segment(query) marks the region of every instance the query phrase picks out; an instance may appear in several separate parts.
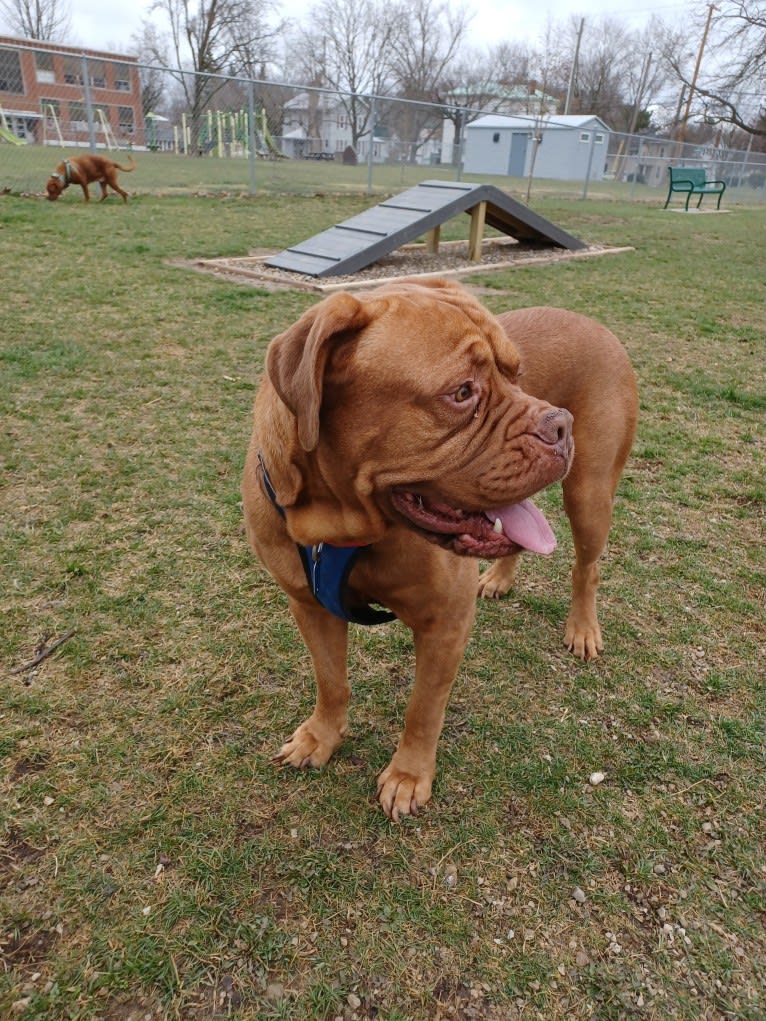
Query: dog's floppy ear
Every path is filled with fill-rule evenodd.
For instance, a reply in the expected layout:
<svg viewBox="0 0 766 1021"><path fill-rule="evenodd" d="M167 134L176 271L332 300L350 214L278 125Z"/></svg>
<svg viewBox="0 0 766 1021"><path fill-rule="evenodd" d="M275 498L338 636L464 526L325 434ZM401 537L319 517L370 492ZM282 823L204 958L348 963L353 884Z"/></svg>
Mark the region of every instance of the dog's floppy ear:
<svg viewBox="0 0 766 1021"><path fill-rule="evenodd" d="M298 321L271 342L266 355L266 371L279 396L296 418L300 445L306 452L315 449L319 439L319 416L322 398L323 379L328 357L335 346L351 339L354 333L368 324L371 319L371 309L364 303L344 291L326 299L304 313Z"/></svg>

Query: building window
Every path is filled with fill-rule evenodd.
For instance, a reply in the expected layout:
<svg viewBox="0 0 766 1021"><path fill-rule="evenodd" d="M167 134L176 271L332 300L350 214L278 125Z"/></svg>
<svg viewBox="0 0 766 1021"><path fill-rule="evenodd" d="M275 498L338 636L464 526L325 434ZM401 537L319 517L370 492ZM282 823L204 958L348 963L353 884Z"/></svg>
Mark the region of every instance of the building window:
<svg viewBox="0 0 766 1021"><path fill-rule="evenodd" d="M580 142L586 143L590 141L590 132L580 132Z"/></svg>
<svg viewBox="0 0 766 1021"><path fill-rule="evenodd" d="M105 88L106 84L105 66L103 61L88 61L88 71L90 83L93 87L100 88Z"/></svg>
<svg viewBox="0 0 766 1021"><path fill-rule="evenodd" d="M130 92L130 70L128 66L117 63L113 65L114 71L114 86L115 90L120 91Z"/></svg>
<svg viewBox="0 0 766 1021"><path fill-rule="evenodd" d="M35 58L36 79L38 83L51 84L55 82L55 78L53 60L53 54L45 52L35 51Z"/></svg>
<svg viewBox="0 0 766 1021"><path fill-rule="evenodd" d="M595 138L595 144L603 144L604 140L604 136L603 133L596 133Z"/></svg>
<svg viewBox="0 0 766 1021"><path fill-rule="evenodd" d="M122 106L118 108L119 130L125 134L132 135L135 133L134 114L132 107L124 107Z"/></svg>
<svg viewBox="0 0 766 1021"><path fill-rule="evenodd" d="M82 84L81 68L79 59L72 57L64 57L63 64L63 75L65 83L71 85L78 85Z"/></svg>
<svg viewBox="0 0 766 1021"><path fill-rule="evenodd" d="M71 124L71 128L76 131L85 131L88 129L87 116L84 103L80 102L69 102L69 112Z"/></svg>
<svg viewBox="0 0 766 1021"><path fill-rule="evenodd" d="M16 94L24 94L24 87L19 53L15 50L0 47L0 92L6 92Z"/></svg>
<svg viewBox="0 0 766 1021"><path fill-rule="evenodd" d="M494 132L492 138L493 143L499 143L500 139L500 132Z"/></svg>

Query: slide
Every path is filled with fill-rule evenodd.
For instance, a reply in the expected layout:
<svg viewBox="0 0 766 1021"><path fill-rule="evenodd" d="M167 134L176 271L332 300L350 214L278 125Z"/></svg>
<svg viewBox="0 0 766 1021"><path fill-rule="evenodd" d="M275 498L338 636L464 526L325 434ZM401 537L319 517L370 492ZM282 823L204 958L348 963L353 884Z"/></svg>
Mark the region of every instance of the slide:
<svg viewBox="0 0 766 1021"><path fill-rule="evenodd" d="M0 141L5 141L12 144L21 145L26 144L26 140L19 137L6 128L0 126Z"/></svg>
<svg viewBox="0 0 766 1021"><path fill-rule="evenodd" d="M267 120L265 108L261 109L261 132L262 138L269 152L273 157L281 159L286 158L285 154L277 147L269 130Z"/></svg>

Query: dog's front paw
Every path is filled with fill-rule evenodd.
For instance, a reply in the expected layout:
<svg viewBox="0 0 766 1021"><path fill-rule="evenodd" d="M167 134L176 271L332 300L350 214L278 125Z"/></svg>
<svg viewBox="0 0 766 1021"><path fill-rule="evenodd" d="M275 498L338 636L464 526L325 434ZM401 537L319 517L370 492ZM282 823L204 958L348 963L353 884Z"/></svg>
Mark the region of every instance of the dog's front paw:
<svg viewBox="0 0 766 1021"><path fill-rule="evenodd" d="M514 555L495 561L490 568L479 577L478 596L482 598L492 598L499 599L508 593L513 584L517 565L517 557Z"/></svg>
<svg viewBox="0 0 766 1021"><path fill-rule="evenodd" d="M582 660L592 660L597 658L604 648L600 627L597 619L581 619L572 611L569 616L566 626L564 643L569 651Z"/></svg>
<svg viewBox="0 0 766 1021"><path fill-rule="evenodd" d="M346 732L347 726L334 727L318 720L314 715L298 727L291 737L273 758L274 762L293 766L297 768L318 768L326 764L334 752L341 743Z"/></svg>
<svg viewBox="0 0 766 1021"><path fill-rule="evenodd" d="M433 769L425 768L421 771L414 769L407 769L397 766L395 755L391 763L378 777L378 798L387 818L398 824L404 816L417 814L417 810L427 802L431 796L433 777Z"/></svg>

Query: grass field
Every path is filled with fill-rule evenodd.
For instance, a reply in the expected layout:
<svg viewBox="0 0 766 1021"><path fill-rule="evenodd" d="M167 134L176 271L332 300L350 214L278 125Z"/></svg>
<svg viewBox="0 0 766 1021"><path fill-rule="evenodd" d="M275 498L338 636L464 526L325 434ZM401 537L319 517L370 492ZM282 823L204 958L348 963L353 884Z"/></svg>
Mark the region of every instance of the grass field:
<svg viewBox="0 0 766 1021"><path fill-rule="evenodd" d="M250 407L267 342L315 299L298 291L267 292L183 270L176 261L288 245L369 205L363 194L226 198L140 195L127 206L1 195L2 327L0 342L2 482L0 740L3 766L0 847L0 1016L28 1021L347 1019L762 1019L766 1014L764 632L765 209L691 217L618 201L542 199L538 211L589 242L635 246L629 254L498 272L471 278L491 310L547 302L596 316L623 338L640 380L642 418L620 492L600 597L607 653L584 666L561 648L571 550L558 488L540 496L561 544L551 559L529 559L509 599L481 605L440 744L434 800L418 818L393 827L374 802L375 779L397 741L413 663L410 637L399 624L352 632L352 732L335 758L321 773L278 770L269 758L312 705L310 665L280 593L247 551L239 506L239 478L248 437ZM442 236L468 231L465 217ZM64 639L36 668L27 665Z"/></svg>
<svg viewBox="0 0 766 1021"><path fill-rule="evenodd" d="M349 166L342 163L287 159L279 160L257 158L252 172L247 158L189 157L172 153L136 152L137 169L124 179L123 185L133 194L172 196L241 195L253 193L283 193L313 196L320 192L331 194L376 194L396 192L429 179L456 180L456 169L450 165L375 164L370 171L365 163ZM586 190L583 182L536 179L530 184L527 179L478 175L475 179L507 189L517 198L525 199L529 187L535 201L543 198L580 199L587 190L587 199L648 203L661 207L667 195L666 182L659 187L610 180L590 181ZM13 193L44 193L45 183L58 161L78 155L78 150L38 145L12 146L0 144L0 192L7 188ZM766 189L729 186L725 194L725 207L764 205L766 201ZM122 151L109 154L119 162L127 163L128 153ZM81 190L76 187L66 197L71 201L81 200ZM673 205L683 206L683 196L675 195ZM714 206L714 199L707 198L703 202Z"/></svg>

